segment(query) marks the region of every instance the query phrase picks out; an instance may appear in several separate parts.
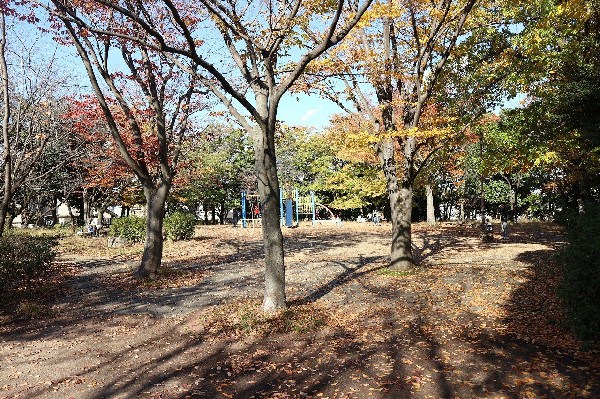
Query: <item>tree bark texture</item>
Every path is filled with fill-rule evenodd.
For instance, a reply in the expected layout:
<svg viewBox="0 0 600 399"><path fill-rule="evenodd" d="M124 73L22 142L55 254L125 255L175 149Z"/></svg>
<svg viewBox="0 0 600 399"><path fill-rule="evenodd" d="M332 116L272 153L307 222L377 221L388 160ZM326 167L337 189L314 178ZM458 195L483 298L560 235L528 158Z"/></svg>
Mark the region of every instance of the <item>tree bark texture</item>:
<svg viewBox="0 0 600 399"><path fill-rule="evenodd" d="M411 184L402 184L399 190L397 207L398 209L396 222L397 226L393 231L392 238L392 247L390 269L401 271L408 271L414 268L414 264L412 250L411 221L412 215L413 193Z"/></svg>
<svg viewBox="0 0 600 399"><path fill-rule="evenodd" d="M427 210L427 223L431 225L433 225L436 223L435 214L434 198L432 186L428 184L426 187Z"/></svg>
<svg viewBox="0 0 600 399"><path fill-rule="evenodd" d="M397 226L393 229L392 240L392 247L390 269L397 270L407 271L414 268L414 261L412 251L412 238L411 234L412 220L413 194L413 185L415 174L415 153L416 139L413 137L403 138L401 143L403 150L403 162L399 165L402 169L402 178L398 185L398 192L396 220Z"/></svg>
<svg viewBox="0 0 600 399"><path fill-rule="evenodd" d="M400 187L398 183L398 178L396 172L396 164L394 156L394 139L388 138L380 142L378 148L378 155L382 164L387 186L388 193L391 212L392 234L390 257L390 269L397 270L410 270L413 266L411 244L412 190L411 185Z"/></svg>
<svg viewBox="0 0 600 399"><path fill-rule="evenodd" d="M272 312L286 307L285 282L285 270L283 244L283 237L280 224L279 205L279 184L277 172L274 139L274 132L268 132L270 126L265 125L257 127L254 135L255 167L258 183L258 191L262 209L262 228L265 258L264 296L262 308L266 312Z"/></svg>
<svg viewBox="0 0 600 399"><path fill-rule="evenodd" d="M89 193L88 189L84 187L83 189L82 200L83 211L82 213L84 225L88 226L91 222L91 209L90 204Z"/></svg>
<svg viewBox="0 0 600 399"><path fill-rule="evenodd" d="M3 113L2 125L3 145L3 155L4 179L3 196L0 205L0 237L2 236L10 203L12 198L12 164L9 133L10 113L8 70L5 56L6 50L6 40L5 17L3 11L0 15L0 74L2 89Z"/></svg>
<svg viewBox="0 0 600 399"><path fill-rule="evenodd" d="M164 241L163 236L163 225L166 200L169 192L170 186L167 182L162 182L158 188L150 187L144 187L144 192L147 212L146 219L146 235L141 263L135 275L141 278L153 278L161 264Z"/></svg>

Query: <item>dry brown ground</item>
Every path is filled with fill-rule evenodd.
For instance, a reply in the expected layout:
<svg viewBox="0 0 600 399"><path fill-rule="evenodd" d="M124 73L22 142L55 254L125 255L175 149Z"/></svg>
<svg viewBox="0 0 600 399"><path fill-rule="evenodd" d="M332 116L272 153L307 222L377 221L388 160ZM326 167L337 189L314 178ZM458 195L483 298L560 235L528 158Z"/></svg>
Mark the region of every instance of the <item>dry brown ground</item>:
<svg viewBox="0 0 600 399"><path fill-rule="evenodd" d="M414 227L415 245L422 266L412 275L389 274L385 269L390 231L388 226L349 224L340 228L322 226L285 230L289 310L273 316L263 316L259 311L262 282L262 254L260 230L217 226L200 228L194 241L168 243L165 249L165 270L156 283L141 286L128 277L141 248L107 249L103 239L66 239L56 267L67 272L56 298L48 304L28 303L0 319L0 398L449 398L600 398L600 353L580 350L579 342L562 328L560 308L553 292L560 274L552 256L562 239L557 229L550 225L516 225L508 242L481 243L475 228L449 225Z"/></svg>

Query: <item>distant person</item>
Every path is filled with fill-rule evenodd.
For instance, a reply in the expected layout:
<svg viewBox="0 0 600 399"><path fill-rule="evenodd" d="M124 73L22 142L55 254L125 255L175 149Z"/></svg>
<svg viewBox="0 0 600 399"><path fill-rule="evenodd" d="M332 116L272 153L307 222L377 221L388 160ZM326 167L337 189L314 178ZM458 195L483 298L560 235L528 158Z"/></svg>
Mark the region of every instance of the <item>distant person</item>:
<svg viewBox="0 0 600 399"><path fill-rule="evenodd" d="M232 223L233 227L237 227L237 225L239 221L240 214L237 208L233 210L232 219Z"/></svg>
<svg viewBox="0 0 600 399"><path fill-rule="evenodd" d="M253 214L255 219L258 219L260 216L260 210L259 205L255 204L253 208Z"/></svg>
<svg viewBox="0 0 600 399"><path fill-rule="evenodd" d="M502 239L508 239L509 233L508 222L510 217L510 213L508 207L504 205L500 205L500 209L501 231Z"/></svg>
<svg viewBox="0 0 600 399"><path fill-rule="evenodd" d="M377 210L376 209L373 213L373 222L375 225L379 225L381 222L381 215L379 211Z"/></svg>
<svg viewBox="0 0 600 399"><path fill-rule="evenodd" d="M492 221L491 217L487 216L485 218L485 230L486 234L491 236L493 232L493 228Z"/></svg>

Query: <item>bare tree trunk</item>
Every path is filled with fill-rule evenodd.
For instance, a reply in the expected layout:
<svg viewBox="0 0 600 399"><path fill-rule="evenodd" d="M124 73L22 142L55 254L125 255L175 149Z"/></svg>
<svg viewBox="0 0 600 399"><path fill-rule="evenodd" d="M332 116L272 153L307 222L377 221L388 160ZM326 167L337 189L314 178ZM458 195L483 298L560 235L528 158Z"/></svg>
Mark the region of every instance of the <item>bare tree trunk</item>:
<svg viewBox="0 0 600 399"><path fill-rule="evenodd" d="M415 173L414 160L414 154L417 140L413 137L408 137L403 140L402 144L404 153L403 158L404 161L402 165L403 171L402 181L399 185L397 212L398 218L397 223L398 225L392 236L392 249L390 269L397 270L407 271L414 268L414 261L412 253L412 238L411 234L412 224L413 190L413 184Z"/></svg>
<svg viewBox="0 0 600 399"><path fill-rule="evenodd" d="M221 225L225 225L227 223L227 219L228 211L226 208L225 202L223 200L220 205L220 209L219 213L220 219L220 223Z"/></svg>
<svg viewBox="0 0 600 399"><path fill-rule="evenodd" d="M399 191L398 202L398 212L399 216L397 222L398 228L393 232L392 241L392 260L390 265L390 269L395 270L407 271L414 268L414 264L412 252L412 238L411 234L412 220L412 200L413 196L412 185L403 183Z"/></svg>
<svg viewBox="0 0 600 399"><path fill-rule="evenodd" d="M284 262L283 239L279 218L279 183L277 173L274 138L273 132L268 132L269 128L275 129L274 123L271 127L267 125L257 128L254 133L255 167L258 180L258 192L262 207L262 230L265 249L265 282L263 303L262 307L265 312L272 312L286 307L285 284L285 267Z"/></svg>
<svg viewBox="0 0 600 399"><path fill-rule="evenodd" d="M203 202L202 207L204 213L203 224L208 225L209 217L208 206L205 202L204 204Z"/></svg>
<svg viewBox="0 0 600 399"><path fill-rule="evenodd" d="M88 189L84 187L82 195L83 211L83 222L85 226L89 225L91 222L91 210L89 196Z"/></svg>
<svg viewBox="0 0 600 399"><path fill-rule="evenodd" d="M393 138L383 138L376 149L386 178L386 183L390 204L392 228L392 234L390 260L390 269L403 271L410 270L414 267L412 253L411 225L412 213L412 194L414 141L409 138L404 140L403 144L404 150L404 163L400 165L403 169L402 184L398 183L397 167L395 159L395 142ZM377 98L381 108L381 120L385 133L396 131L396 120L393 104L394 98L393 94L394 90L391 76L387 75L381 83L376 86ZM393 63L392 55L396 50L396 44L392 37L393 25L391 19L386 19L384 25L383 39L384 49L384 57L387 68L391 70Z"/></svg>
<svg viewBox="0 0 600 399"><path fill-rule="evenodd" d="M67 207L69 215L71 222L71 230L74 234L76 232L77 226L77 220L73 213L72 207L68 204L68 198L69 197L65 198L65 202L67 205Z"/></svg>
<svg viewBox="0 0 600 399"><path fill-rule="evenodd" d="M434 200L433 191L431 185L427 184L426 187L427 209L427 223L431 225L433 225L436 223L435 214Z"/></svg>
<svg viewBox="0 0 600 399"><path fill-rule="evenodd" d="M52 207L51 211L52 223L53 226L57 224L58 224L58 199L56 195L57 194L54 194L52 200Z"/></svg>
<svg viewBox="0 0 600 399"><path fill-rule="evenodd" d="M16 216L14 210L15 209L11 210L9 206L9 210L7 214L5 229L12 229L13 227L14 220Z"/></svg>
<svg viewBox="0 0 600 399"><path fill-rule="evenodd" d="M389 199L391 213L392 233L390 260L390 269L397 270L407 270L413 267L411 249L410 221L412 212L412 203L407 207L405 200L406 194L403 190L399 188L394 155L394 141L390 138L386 138L379 143L378 148L378 156L383 166L383 170L385 175ZM406 215L408 212L408 225L406 222Z"/></svg>
<svg viewBox="0 0 600 399"><path fill-rule="evenodd" d="M144 193L146 200L146 235L141 263L135 275L140 278L153 278L161 264L164 243L163 234L163 225L166 201L170 187L168 183L162 182L158 188L152 187L144 187Z"/></svg>
<svg viewBox="0 0 600 399"><path fill-rule="evenodd" d="M411 164L412 160L406 160L403 165L404 171L404 175L401 184L399 184L396 169L396 163L394 158L395 144L392 138L386 138L381 141L378 146L378 155L384 170L389 198L391 212L392 232L390 263L390 269L404 271L412 270L414 266L412 251L411 225L412 221L412 201L413 195L411 173L412 169ZM406 152L412 154L410 146L415 144L409 138L405 144L407 148Z"/></svg>
<svg viewBox="0 0 600 399"><path fill-rule="evenodd" d="M9 85L7 64L5 56L6 48L6 39L5 16L2 11L0 14L0 77L2 80L2 86L3 116L2 123L3 149L4 182L3 193L3 197L0 206L0 237L2 236L10 203L12 198L12 164L9 133L10 111Z"/></svg>

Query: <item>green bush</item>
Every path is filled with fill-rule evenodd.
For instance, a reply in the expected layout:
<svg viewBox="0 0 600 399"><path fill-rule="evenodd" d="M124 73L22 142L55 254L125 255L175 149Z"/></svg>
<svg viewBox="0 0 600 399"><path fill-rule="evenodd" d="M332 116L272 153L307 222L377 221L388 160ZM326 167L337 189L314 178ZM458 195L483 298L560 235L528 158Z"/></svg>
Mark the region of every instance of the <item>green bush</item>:
<svg viewBox="0 0 600 399"><path fill-rule="evenodd" d="M134 216L130 216L126 217L122 217L113 219L110 228L110 235L112 236L125 238L132 242L140 242L144 241L146 233L146 222L145 218Z"/></svg>
<svg viewBox="0 0 600 399"><path fill-rule="evenodd" d="M0 240L0 292L6 294L10 289L30 284L35 280L45 277L49 273L52 262L56 255L54 247L58 245L58 241L56 237L52 236L33 236L22 233L6 233Z"/></svg>
<svg viewBox="0 0 600 399"><path fill-rule="evenodd" d="M174 241L190 239L194 236L195 227L196 223L195 216L192 214L178 211L166 217L164 221L164 227L167 238L174 240Z"/></svg>
<svg viewBox="0 0 600 399"><path fill-rule="evenodd" d="M565 306L567 321L574 332L584 341L598 341L600 337L600 205L596 204L585 206L585 213L565 212L558 221L565 225L568 243L559 253L559 260L563 268L563 274L559 292Z"/></svg>

